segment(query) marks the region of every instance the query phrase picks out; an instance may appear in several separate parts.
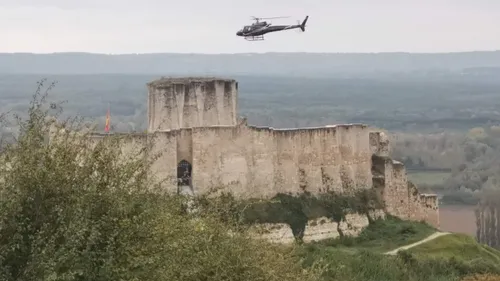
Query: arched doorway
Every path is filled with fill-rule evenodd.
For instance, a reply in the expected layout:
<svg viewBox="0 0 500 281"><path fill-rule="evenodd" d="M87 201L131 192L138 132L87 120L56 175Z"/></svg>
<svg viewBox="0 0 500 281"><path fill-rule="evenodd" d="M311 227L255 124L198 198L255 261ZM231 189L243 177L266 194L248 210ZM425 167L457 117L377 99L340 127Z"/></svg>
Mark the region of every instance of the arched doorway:
<svg viewBox="0 0 500 281"><path fill-rule="evenodd" d="M177 177L178 187L191 187L192 166L189 162L185 160L181 160L178 164L177 169Z"/></svg>

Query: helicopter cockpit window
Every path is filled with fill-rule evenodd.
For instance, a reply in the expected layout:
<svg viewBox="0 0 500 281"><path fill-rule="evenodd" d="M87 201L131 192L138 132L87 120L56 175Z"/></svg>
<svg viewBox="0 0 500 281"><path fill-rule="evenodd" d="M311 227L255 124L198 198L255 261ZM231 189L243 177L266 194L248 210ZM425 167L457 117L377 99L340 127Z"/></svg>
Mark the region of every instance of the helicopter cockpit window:
<svg viewBox="0 0 500 281"><path fill-rule="evenodd" d="M245 32L249 31L250 29L250 27L249 26L245 26L243 30Z"/></svg>

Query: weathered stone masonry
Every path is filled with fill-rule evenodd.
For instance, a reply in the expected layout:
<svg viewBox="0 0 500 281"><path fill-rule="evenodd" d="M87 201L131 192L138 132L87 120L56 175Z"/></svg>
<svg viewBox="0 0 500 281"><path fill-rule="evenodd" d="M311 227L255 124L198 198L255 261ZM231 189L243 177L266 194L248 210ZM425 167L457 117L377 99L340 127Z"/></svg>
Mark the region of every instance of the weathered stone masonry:
<svg viewBox="0 0 500 281"><path fill-rule="evenodd" d="M359 124L349 124L312 128L277 129L266 127L249 126L244 119L237 119L237 104L238 84L235 80L212 78L163 78L148 84L148 96L149 134L156 135L154 150L163 153L154 166L154 175L167 180L164 187L172 192L185 192L193 194L205 193L214 188L223 187L239 198L270 198L279 193L299 194L306 191L316 195L329 190L341 193L355 190L376 188L386 205L386 212L400 218L425 221L439 227L438 204L436 195L419 194L417 188L407 180L405 166L389 158L389 143L386 135L380 132L374 132L367 126ZM310 223L306 231L305 239L336 237L336 227L330 226L331 221L320 223ZM366 219L353 215L349 226L356 225L357 232L368 223ZM276 238L276 234L287 230L276 230L270 239L286 241L290 238Z"/></svg>

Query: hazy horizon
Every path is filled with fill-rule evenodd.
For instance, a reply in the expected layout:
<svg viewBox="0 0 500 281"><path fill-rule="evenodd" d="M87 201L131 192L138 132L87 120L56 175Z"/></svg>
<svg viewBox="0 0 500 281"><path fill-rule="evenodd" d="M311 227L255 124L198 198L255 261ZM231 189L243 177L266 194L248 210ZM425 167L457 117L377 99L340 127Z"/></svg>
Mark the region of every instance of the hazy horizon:
<svg viewBox="0 0 500 281"><path fill-rule="evenodd" d="M322 77L360 75L381 76L413 72L416 75L445 75L450 72L475 71L479 69L488 69L494 73L500 69L500 51L478 52L465 53L446 53L442 54L432 53L419 54L415 53L292 53L279 52L222 54L189 54L175 53L129 54L112 55L89 53L61 53L43 54L21 53L0 53L0 73L5 74L36 74L93 74L104 73L178 75L266 75L293 76Z"/></svg>

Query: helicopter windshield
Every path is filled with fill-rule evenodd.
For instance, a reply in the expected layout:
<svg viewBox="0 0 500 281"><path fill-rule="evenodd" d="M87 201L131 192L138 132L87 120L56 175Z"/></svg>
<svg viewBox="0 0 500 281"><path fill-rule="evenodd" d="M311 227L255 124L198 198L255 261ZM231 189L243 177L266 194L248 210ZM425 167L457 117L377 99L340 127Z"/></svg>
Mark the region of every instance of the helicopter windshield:
<svg viewBox="0 0 500 281"><path fill-rule="evenodd" d="M250 31L251 27L249 26L244 26L243 30L241 31L246 32Z"/></svg>

